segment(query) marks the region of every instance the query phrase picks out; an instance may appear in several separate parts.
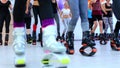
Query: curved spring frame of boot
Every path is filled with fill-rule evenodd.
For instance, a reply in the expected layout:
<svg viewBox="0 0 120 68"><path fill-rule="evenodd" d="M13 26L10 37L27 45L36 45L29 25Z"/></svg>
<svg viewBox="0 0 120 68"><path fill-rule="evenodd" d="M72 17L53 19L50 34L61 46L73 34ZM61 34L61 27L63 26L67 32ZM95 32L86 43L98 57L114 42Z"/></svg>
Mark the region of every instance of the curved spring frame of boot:
<svg viewBox="0 0 120 68"><path fill-rule="evenodd" d="M83 45L79 50L80 53L84 56L93 56L97 51L97 49L96 48L92 46L88 46L87 44L83 44ZM87 48L90 47L91 48L91 52L90 53L86 53L85 50Z"/></svg>
<svg viewBox="0 0 120 68"><path fill-rule="evenodd" d="M103 39L101 40L100 41L101 46L102 45L106 45L107 43L107 41Z"/></svg>
<svg viewBox="0 0 120 68"><path fill-rule="evenodd" d="M111 43L110 43L112 50L116 51L120 51L120 47L118 47L118 43L117 45L114 40L111 40ZM120 45L119 44L119 46L120 46Z"/></svg>
<svg viewBox="0 0 120 68"><path fill-rule="evenodd" d="M75 51L74 52L74 47L71 48L69 44L65 41L63 43L67 49L66 53L72 55L73 55Z"/></svg>

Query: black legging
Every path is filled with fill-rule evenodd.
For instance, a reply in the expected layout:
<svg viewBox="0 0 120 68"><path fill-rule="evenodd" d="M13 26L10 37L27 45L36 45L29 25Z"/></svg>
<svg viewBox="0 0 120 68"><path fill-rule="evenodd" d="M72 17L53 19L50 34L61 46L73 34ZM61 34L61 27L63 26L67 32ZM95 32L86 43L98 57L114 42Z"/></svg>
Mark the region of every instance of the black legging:
<svg viewBox="0 0 120 68"><path fill-rule="evenodd" d="M113 0L112 8L116 18L118 19L116 20L120 20L120 0Z"/></svg>
<svg viewBox="0 0 120 68"><path fill-rule="evenodd" d="M13 12L13 16L14 22L20 24L18 23L24 22L25 14L25 10L26 6L25 8L26 4L26 1L28 0L15 0L15 2Z"/></svg>
<svg viewBox="0 0 120 68"><path fill-rule="evenodd" d="M88 18L89 24L89 29L93 30L92 29L93 25L93 19L92 18Z"/></svg>
<svg viewBox="0 0 120 68"><path fill-rule="evenodd" d="M4 25L4 21L5 21L5 25L6 33L9 33L9 27L11 18L10 14L7 14L3 15L5 14L0 14L0 33L2 33L3 25Z"/></svg>
<svg viewBox="0 0 120 68"><path fill-rule="evenodd" d="M30 28L31 24L31 17L26 17L24 20L26 24L26 29L30 29L31 27Z"/></svg>
<svg viewBox="0 0 120 68"><path fill-rule="evenodd" d="M36 26L38 23L38 15L40 19L40 11L39 6L34 6L33 4L33 11L35 23Z"/></svg>
<svg viewBox="0 0 120 68"><path fill-rule="evenodd" d="M51 2L51 0L39 0L40 8L40 17L41 21L45 19L54 18L53 9Z"/></svg>
<svg viewBox="0 0 120 68"><path fill-rule="evenodd" d="M118 19L116 20L119 20L119 21L118 21L117 21L114 32L116 35L117 38L118 36L118 35L120 27L120 4L120 0L113 0L112 8L116 18Z"/></svg>
<svg viewBox="0 0 120 68"><path fill-rule="evenodd" d="M118 37L118 35L120 27L120 21L117 21L114 32L116 37Z"/></svg>

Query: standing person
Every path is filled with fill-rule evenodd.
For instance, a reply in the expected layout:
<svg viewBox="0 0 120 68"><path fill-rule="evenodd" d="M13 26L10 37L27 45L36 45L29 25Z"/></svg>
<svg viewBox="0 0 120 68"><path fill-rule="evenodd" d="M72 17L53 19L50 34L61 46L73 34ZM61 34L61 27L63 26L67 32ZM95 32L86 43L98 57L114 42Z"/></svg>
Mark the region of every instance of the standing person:
<svg viewBox="0 0 120 68"><path fill-rule="evenodd" d="M120 7L119 3L120 5L120 0L111 0L113 1L112 8L113 11L117 20L117 21L114 31L114 35L115 35L113 39L113 40L115 43L116 45L117 43L117 47L119 51L120 44L120 40L119 42L118 36L120 28Z"/></svg>
<svg viewBox="0 0 120 68"><path fill-rule="evenodd" d="M58 7L57 1L56 0L52 0L52 4L54 16L55 22L56 20L57 28L57 40L61 39L60 34L60 22L58 14L60 13L60 11Z"/></svg>
<svg viewBox="0 0 120 68"><path fill-rule="evenodd" d="M63 40L64 40L66 36L65 36L67 32L69 23L71 19L72 14L71 13L67 0L66 2L65 0L64 7L61 11L61 17L63 22L64 28L62 35Z"/></svg>
<svg viewBox="0 0 120 68"><path fill-rule="evenodd" d="M90 35L89 28L89 24L87 15L88 5L88 0L68 0L68 4L69 3L72 15L72 18L68 26L68 29L66 37L67 39L66 38L67 43L69 43L68 49L69 48L68 50L70 51L67 53L74 54L74 36L73 32L75 28L77 21L80 15L81 21L82 32L83 34L82 39L82 43L87 43L91 45L95 45L95 44L92 40L91 41L89 37Z"/></svg>
<svg viewBox="0 0 120 68"><path fill-rule="evenodd" d="M40 18L42 23L43 37L43 45L44 43L43 47L51 52L65 52L66 50L67 49L63 46L65 45L63 45L59 42L56 41L57 31L54 20L54 16L53 9L52 5L51 0L39 0L39 4L41 4L40 9Z"/></svg>
<svg viewBox="0 0 120 68"><path fill-rule="evenodd" d="M51 2L51 0L39 0L39 4L41 4L40 9L40 13L41 15L40 16L42 24L43 38L43 46L46 52L47 49L47 52L51 52L47 54L51 55L50 56L46 55L45 56L43 60L44 61L45 59L45 61L49 59L52 55L53 53L53 57L56 56L56 58L60 61L62 61L62 64L66 64L70 62L70 61L69 57L65 56L67 57L64 57L66 51L66 47L61 43L56 40L57 34L57 29L54 21L54 17L53 8ZM61 58L57 58L60 56L63 56ZM58 54L60 55L57 55Z"/></svg>
<svg viewBox="0 0 120 68"><path fill-rule="evenodd" d="M91 3L90 1L88 4L88 19L89 23L89 27L92 31L93 24L92 13L92 6L90 5Z"/></svg>
<svg viewBox="0 0 120 68"><path fill-rule="evenodd" d="M13 46L15 54L15 66L17 67L21 66L25 66L26 64L25 51L26 41L25 37L26 38L25 24L24 20L25 16L25 12L27 15L28 11L28 7L30 0L15 0L15 2L13 12L13 24L14 28L13 35L14 40L13 41Z"/></svg>
<svg viewBox="0 0 120 68"><path fill-rule="evenodd" d="M39 0L34 0L33 3L33 12L35 23L34 22L33 26L32 39L33 39L32 44L35 45L36 45L36 33L38 21L38 15L40 20L40 12L39 5L40 7ZM41 28L39 29L41 30ZM42 25L42 24L41 23L41 25ZM42 31L40 31L40 32L41 32Z"/></svg>
<svg viewBox="0 0 120 68"><path fill-rule="evenodd" d="M28 44L32 43L32 38L30 32L31 26L30 28L31 24L31 16L32 18L31 14L32 4L30 2L28 9L28 13L25 13L25 20L24 20L26 24L26 32L27 42Z"/></svg>
<svg viewBox="0 0 120 68"><path fill-rule="evenodd" d="M93 22L92 11L92 4L91 6L92 2L90 1L89 0L88 7L88 18L89 24L89 28L92 32L93 26L94 22L93 24L94 20ZM91 38L94 42L96 40L94 39L98 37L95 37L94 33L91 34Z"/></svg>
<svg viewBox="0 0 120 68"><path fill-rule="evenodd" d="M5 36L5 40L4 45L7 46L8 45L9 37L9 29L11 17L9 9L9 7L12 11L12 6L10 1L8 0L0 0L0 45L4 44L3 43L2 36L2 31L4 23L5 20L5 25L6 31L4 32L6 32Z"/></svg>
<svg viewBox="0 0 120 68"><path fill-rule="evenodd" d="M92 11L92 15L94 23L94 24L93 28L91 32L94 36L94 33L97 27L97 21L99 23L100 31L100 37L104 36L103 31L103 27L102 14L102 9L101 5L100 0L91 0Z"/></svg>
<svg viewBox="0 0 120 68"><path fill-rule="evenodd" d="M109 25L110 27L111 33L113 33L113 25L112 12L112 3L111 5L110 0L106 0L106 4L105 2L102 6L103 10L103 19L105 26L104 34L105 33L107 33L108 27Z"/></svg>

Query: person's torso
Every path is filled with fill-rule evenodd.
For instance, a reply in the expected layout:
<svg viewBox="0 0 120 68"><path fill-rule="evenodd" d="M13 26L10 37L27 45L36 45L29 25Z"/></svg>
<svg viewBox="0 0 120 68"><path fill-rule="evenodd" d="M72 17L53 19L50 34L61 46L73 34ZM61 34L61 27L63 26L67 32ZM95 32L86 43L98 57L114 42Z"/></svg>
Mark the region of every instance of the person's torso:
<svg viewBox="0 0 120 68"><path fill-rule="evenodd" d="M95 15L102 15L102 12L100 0L97 0L95 4L94 2L92 5L92 14Z"/></svg>
<svg viewBox="0 0 120 68"><path fill-rule="evenodd" d="M107 11L107 15L106 16L103 12L103 16L106 17L112 17L112 11ZM111 9L112 8L110 3L109 7L105 2L105 8L107 9Z"/></svg>
<svg viewBox="0 0 120 68"><path fill-rule="evenodd" d="M9 7L11 3L10 2L10 1L5 2L7 3L2 3L0 0L0 14L4 14L11 13L9 11Z"/></svg>
<svg viewBox="0 0 120 68"><path fill-rule="evenodd" d="M70 9L62 9L63 15L69 15L70 13Z"/></svg>
<svg viewBox="0 0 120 68"><path fill-rule="evenodd" d="M33 6L39 6L39 4L38 0L34 0L33 2Z"/></svg>

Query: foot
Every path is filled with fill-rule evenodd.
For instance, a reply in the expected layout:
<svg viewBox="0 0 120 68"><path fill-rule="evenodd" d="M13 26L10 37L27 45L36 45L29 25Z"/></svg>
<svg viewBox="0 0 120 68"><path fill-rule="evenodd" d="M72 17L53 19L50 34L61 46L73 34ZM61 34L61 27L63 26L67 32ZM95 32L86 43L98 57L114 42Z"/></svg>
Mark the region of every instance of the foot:
<svg viewBox="0 0 120 68"><path fill-rule="evenodd" d="M5 41L4 45L7 46L8 46L8 41Z"/></svg>
<svg viewBox="0 0 120 68"><path fill-rule="evenodd" d="M16 55L15 58L15 67L25 67L26 65L25 56L23 55Z"/></svg>
<svg viewBox="0 0 120 68"><path fill-rule="evenodd" d="M57 36L56 40L59 41L61 41L61 37L59 36Z"/></svg>
<svg viewBox="0 0 120 68"><path fill-rule="evenodd" d="M44 46L45 50L49 50L51 52L65 52L66 50L65 46L61 44L62 43L55 41L57 42L53 42L51 41L50 43Z"/></svg>
<svg viewBox="0 0 120 68"><path fill-rule="evenodd" d="M32 45L36 45L36 41L34 41L33 40Z"/></svg>
<svg viewBox="0 0 120 68"><path fill-rule="evenodd" d="M0 41L0 45L2 45L2 41Z"/></svg>

